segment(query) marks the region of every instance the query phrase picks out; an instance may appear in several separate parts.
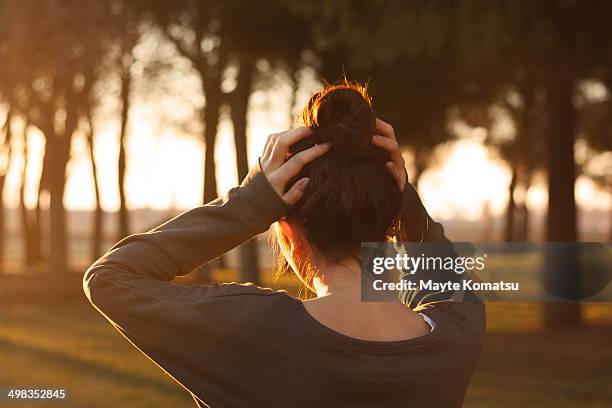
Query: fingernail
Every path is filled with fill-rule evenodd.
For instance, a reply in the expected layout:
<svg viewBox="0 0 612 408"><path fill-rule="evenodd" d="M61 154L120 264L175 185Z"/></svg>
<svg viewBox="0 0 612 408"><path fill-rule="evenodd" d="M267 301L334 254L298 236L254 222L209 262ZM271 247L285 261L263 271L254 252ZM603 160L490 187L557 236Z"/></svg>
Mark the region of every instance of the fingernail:
<svg viewBox="0 0 612 408"><path fill-rule="evenodd" d="M308 185L310 179L308 178L306 178L301 180L301 185L299 186L303 189L307 187L306 186Z"/></svg>
<svg viewBox="0 0 612 408"><path fill-rule="evenodd" d="M324 149L330 149L331 147L331 143L327 142L325 143L322 144L322 145Z"/></svg>

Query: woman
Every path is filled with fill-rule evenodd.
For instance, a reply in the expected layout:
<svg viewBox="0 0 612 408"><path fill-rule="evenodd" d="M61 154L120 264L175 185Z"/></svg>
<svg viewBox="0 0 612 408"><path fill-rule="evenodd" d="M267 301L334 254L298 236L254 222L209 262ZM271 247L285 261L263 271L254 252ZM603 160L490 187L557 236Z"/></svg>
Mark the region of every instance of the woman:
<svg viewBox="0 0 612 408"><path fill-rule="evenodd" d="M376 118L365 88L347 83L325 88L312 97L303 113L304 127L269 136L260 160L238 188L206 205L192 209L150 231L125 238L89 268L84 277L84 289L92 304L127 338L191 393L198 406L229 407L447 407L460 406L478 358L484 328L483 305L477 302L421 304L414 310L399 302L362 302L360 298L360 241L386 241L391 235L399 239L447 242L441 226L430 219L407 178L403 160L391 126ZM316 297L304 302L289 296L286 292L260 288L250 284L214 284L210 286L183 286L168 282L268 229L272 223L284 259Z"/></svg>

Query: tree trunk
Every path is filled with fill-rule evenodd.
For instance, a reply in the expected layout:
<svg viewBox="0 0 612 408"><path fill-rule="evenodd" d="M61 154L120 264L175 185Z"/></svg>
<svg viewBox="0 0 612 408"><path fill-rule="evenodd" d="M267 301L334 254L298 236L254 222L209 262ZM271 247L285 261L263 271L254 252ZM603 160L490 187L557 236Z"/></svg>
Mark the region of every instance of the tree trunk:
<svg viewBox="0 0 612 408"><path fill-rule="evenodd" d="M524 183L525 194L523 200L520 207L520 211L522 216L521 220L516 237L518 241L523 242L527 242L529 239L529 234L530 212L527 203L527 193L531 185L532 174L531 170L527 170L524 179Z"/></svg>
<svg viewBox="0 0 612 408"><path fill-rule="evenodd" d="M290 75L292 88L290 101L289 106L289 127L291 128L296 122L296 118L294 114L294 110L297 102L297 97L299 89L299 69L292 67Z"/></svg>
<svg viewBox="0 0 612 408"><path fill-rule="evenodd" d="M608 242L611 243L612 243L612 207L611 205L609 212L609 225L608 232L609 230L608 237Z"/></svg>
<svg viewBox="0 0 612 408"><path fill-rule="evenodd" d="M251 92L253 72L255 68L253 59L243 57L240 61L240 68L237 80L237 85L231 99L231 115L234 131L234 139L236 151L237 172L239 181L246 177L249 169L247 150L248 104Z"/></svg>
<svg viewBox="0 0 612 408"><path fill-rule="evenodd" d="M49 155L47 162L48 166L48 189L50 197L50 237L50 260L49 264L50 272L49 277L50 281L49 286L58 290L62 290L64 281L63 275L68 274L68 248L69 238L66 232L66 212L63 200L66 180L66 169L70 154L72 137L78 125L78 115L79 105L76 94L72 93L70 78L62 78L58 83L57 94L64 94L66 115L61 133L56 131L53 122L53 117L49 118L44 132L46 136L46 145Z"/></svg>
<svg viewBox="0 0 612 408"><path fill-rule="evenodd" d="M517 164L517 183L521 178L525 193L521 204L517 209L515 203L515 208L521 216L518 225L514 225L515 230L514 241L527 242L528 238L529 222L529 210L527 206L527 193L531 183L532 176L536 152L532 142L536 139L534 133L535 126L538 118L535 113L537 110L536 89L533 78L528 74L522 84L521 91L524 102L520 115L517 121L519 126L518 137L517 143L521 158ZM520 174L518 174L518 169L521 169Z"/></svg>
<svg viewBox="0 0 612 408"><path fill-rule="evenodd" d="M5 212L6 210L3 202L4 194L4 188L6 179L6 175L1 175L0 178L0 232L0 275L4 274L4 256L5 238L8 237L5 224Z"/></svg>
<svg viewBox="0 0 612 408"><path fill-rule="evenodd" d="M482 242L495 242L494 225L494 219L491 212L491 204L489 200L486 200L483 205L481 217L482 233Z"/></svg>
<svg viewBox="0 0 612 408"><path fill-rule="evenodd" d="M103 224L103 212L101 206L101 197L95 157L94 140L94 129L91 115L88 111L87 118L89 126L89 131L87 136L89 148L90 161L92 172L92 177L95 196L95 207L93 217L93 222L91 255L92 261L98 259L102 254Z"/></svg>
<svg viewBox="0 0 612 408"><path fill-rule="evenodd" d="M6 179L10 165L11 153L11 144L12 134L11 127L12 111L10 108L6 117L6 121L3 127L4 133L4 139L1 153L6 156L4 163L6 167L0 170L0 274L2 274L4 270L4 255L5 239L8 235L5 226L4 190Z"/></svg>
<svg viewBox="0 0 612 408"><path fill-rule="evenodd" d="M508 201L506 209L505 219L504 242L513 242L515 239L515 227L514 223L515 219L516 205L514 198L514 192L516 188L517 184L518 171L515 164L511 164L511 169L512 173L510 182L508 188Z"/></svg>
<svg viewBox="0 0 612 408"><path fill-rule="evenodd" d="M42 239L43 235L42 226L42 219L43 221L42 210L40 200L41 195L42 191L40 184L39 186L36 198L36 205L34 211L34 216L32 221L30 224L31 230L29 231L31 239L32 247L32 264L39 262L47 258L47 255L43 251Z"/></svg>
<svg viewBox="0 0 612 408"><path fill-rule="evenodd" d="M21 222L24 251L24 263L26 267L32 265L38 261L40 256L40 235L37 227L38 223L37 219L39 210L35 208L34 212L28 211L25 201L25 195L27 184L27 170L29 161L28 136L29 123L25 123L23 133L23 148L22 153L24 160L21 172L19 192L19 207ZM32 214L34 218L32 223L31 218ZM39 207L37 199L37 207Z"/></svg>
<svg viewBox="0 0 612 408"><path fill-rule="evenodd" d="M220 114L221 100L220 82L214 78L206 85L206 104L204 110L205 129L203 135L205 147L204 164L204 168L203 205L215 199L218 195L216 177L215 146ZM211 280L211 268L209 264L203 264L197 270L196 280L204 282ZM207 73L202 73L202 75L207 75Z"/></svg>
<svg viewBox="0 0 612 408"><path fill-rule="evenodd" d="M206 104L204 111L205 130L203 134L205 146L204 171L203 205L215 199L218 195L216 177L215 146L220 114L221 100L221 93L217 83L216 88L211 85L210 87L215 89L207 89L206 94Z"/></svg>
<svg viewBox="0 0 612 408"><path fill-rule="evenodd" d="M203 190L202 202L205 204L215 199L218 195L216 172L215 149L222 102L221 81L221 72L226 62L225 48L222 42L219 48L219 58L217 66L211 66L206 63L202 62L197 66L202 83L202 91L205 96L206 103L203 112L204 116L203 118L204 130L202 135L205 147L204 161ZM197 271L196 281L210 281L210 265L206 264L200 266ZM205 61L205 55L200 60Z"/></svg>
<svg viewBox="0 0 612 408"><path fill-rule="evenodd" d="M66 274L68 270L67 253L66 213L63 201L65 182L65 172L69 154L70 140L68 136L61 136L52 134L47 138L48 152L53 159L48 161L49 165L48 172L49 181L50 209L49 213L50 219L50 260L49 265L52 278L52 283L59 285L61 280L58 275Z"/></svg>
<svg viewBox="0 0 612 408"><path fill-rule="evenodd" d="M239 73L237 80L237 86L230 98L231 117L233 124L237 166L237 174L240 181L245 178L249 170L247 150L248 104L252 88L252 84L255 67L255 61L249 56L241 56L240 61ZM241 245L240 250L240 259L239 276L241 281L248 282L259 283L259 271L257 253L257 241L253 239Z"/></svg>
<svg viewBox="0 0 612 408"><path fill-rule="evenodd" d="M548 131L546 140L548 156L548 181L549 191L547 225L547 242L577 242L576 206L574 194L575 176L574 150L576 113L572 102L574 82L574 75L572 71L572 64L562 52L560 58L555 58L548 75L547 94ZM578 295L580 274L576 247L571 245L561 247L558 245L547 252L544 281L547 289L566 298L574 298ZM576 301L565 303L547 303L544 308L543 321L545 327L576 326L581 322L580 306Z"/></svg>
<svg viewBox="0 0 612 408"><path fill-rule="evenodd" d="M126 146L127 130L130 108L131 80L130 65L122 65L121 88L121 125L119 139L118 174L118 186L120 203L119 212L119 223L118 238L119 240L129 235L130 228L129 225L129 216L126 204L126 193L125 189L126 171Z"/></svg>

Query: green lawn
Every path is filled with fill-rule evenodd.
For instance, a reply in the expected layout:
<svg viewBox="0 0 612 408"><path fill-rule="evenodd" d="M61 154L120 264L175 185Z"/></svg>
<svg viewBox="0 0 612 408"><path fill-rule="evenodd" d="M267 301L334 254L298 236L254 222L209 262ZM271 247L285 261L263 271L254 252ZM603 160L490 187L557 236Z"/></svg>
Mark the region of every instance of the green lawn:
<svg viewBox="0 0 612 408"><path fill-rule="evenodd" d="M0 403L0 407L113 407L192 407L193 403L188 395L150 361L131 346L83 299L29 303L23 300L0 304L0 387L10 385L67 388L70 393L69 403L17 404ZM554 407L611 407L612 402L612 326L599 324L585 329L547 333L531 329L538 321L533 318L534 306L506 304L496 304L489 308L489 320L492 331L487 334L483 355L466 400L467 407L538 407L546 405ZM610 313L610 304L590 307L587 316L591 320L604 313Z"/></svg>

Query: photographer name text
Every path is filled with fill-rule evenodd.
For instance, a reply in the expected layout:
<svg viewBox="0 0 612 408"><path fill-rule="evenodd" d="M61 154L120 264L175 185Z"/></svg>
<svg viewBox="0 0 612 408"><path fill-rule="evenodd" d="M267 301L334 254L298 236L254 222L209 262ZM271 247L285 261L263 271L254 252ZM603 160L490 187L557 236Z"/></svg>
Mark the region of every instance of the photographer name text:
<svg viewBox="0 0 612 408"><path fill-rule="evenodd" d="M451 281L446 281L440 282L433 280L408 281L404 280L397 282L388 282L378 279L373 282L373 289L379 291L408 291L423 290L440 292L465 290L476 291L519 291L519 282L507 282L503 281L495 282L477 282L467 279L459 282Z"/></svg>

